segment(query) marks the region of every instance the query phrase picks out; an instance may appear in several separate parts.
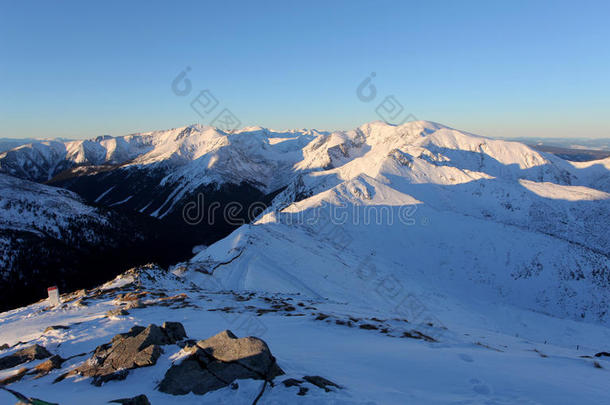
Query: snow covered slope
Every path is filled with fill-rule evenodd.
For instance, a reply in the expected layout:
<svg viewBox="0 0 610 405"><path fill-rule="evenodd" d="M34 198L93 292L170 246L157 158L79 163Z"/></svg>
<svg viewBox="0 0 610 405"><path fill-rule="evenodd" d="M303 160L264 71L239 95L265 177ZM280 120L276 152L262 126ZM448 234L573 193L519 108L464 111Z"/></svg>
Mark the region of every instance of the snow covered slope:
<svg viewBox="0 0 610 405"><path fill-rule="evenodd" d="M151 217L128 217L104 208L98 208L87 205L81 197L67 190L48 186L0 174L0 297L0 309L13 308L33 301L44 295L48 286L59 285L61 289L83 287L105 280L138 263L144 263L148 260L158 260L159 245L173 249L166 239L157 239L158 231Z"/></svg>
<svg viewBox="0 0 610 405"><path fill-rule="evenodd" d="M11 151L16 157L44 149L47 157L57 150L61 160L47 159L54 168L69 163L79 166L54 179L54 183L78 191L90 200L107 206L130 208L162 219L172 215L181 221L183 208L200 194L205 196L204 204L237 202L244 206L271 199L275 190L281 190L265 217L198 255L193 262L229 263L217 275L235 280L234 288L269 281L291 291L301 287L317 295L329 268L350 267L372 254L388 262L386 272L398 277L396 266L409 268L401 277L445 286L449 295L474 285L486 294L520 306L557 315L607 322L610 239L606 231L610 220L610 206L607 162L572 163L518 143L490 139L420 120L397 127L376 121L351 131L325 132L306 130L279 132L257 127L247 128L230 134L211 127L193 126L116 138L108 137L62 144L34 145ZM291 267L282 255L291 251L316 252L303 246L326 245L320 229L326 225L322 219L317 227L299 222L302 217L315 218L323 213L330 217L343 209L348 223L340 228L354 252L338 263L324 259L325 265L314 265L322 273L309 282L302 278L315 276L304 258ZM243 239L250 240L239 259L218 250L223 243L232 245ZM404 226L398 220L407 206L420 217L414 226ZM279 278L247 275L273 268L281 269ZM364 217L358 215L379 216L378 225ZM341 254L329 248L321 255ZM310 239L294 239L302 233Z"/></svg>
<svg viewBox="0 0 610 405"><path fill-rule="evenodd" d="M0 174L0 208L1 212L0 219L0 226L4 229L10 229L25 230L33 232L45 232L58 236L62 229L66 227L70 221L76 217L84 217L88 219L102 222L106 219L97 211L84 203L83 199L76 194L67 190L47 186Z"/></svg>
<svg viewBox="0 0 610 405"><path fill-rule="evenodd" d="M16 148L22 145L38 141L32 138L0 138L0 153Z"/></svg>
<svg viewBox="0 0 610 405"><path fill-rule="evenodd" d="M36 343L63 360L57 368L40 377L19 371L35 372L44 359L24 363L0 371L0 378L18 379L6 387L28 396L63 405L82 404L84 399L96 404L145 394L152 404L252 404L262 388L261 380L241 379L236 385L215 390L202 396L193 394L175 396L159 391L159 384L172 364L179 363L186 354L181 345L165 345L156 361L131 371L121 380L116 379L97 386L91 384L91 378L75 376L56 382L59 377L90 361L96 347L109 342L116 334L128 332L135 325L161 324L166 321L181 321L190 340L204 339L230 328L238 337L255 336L265 340L285 374L275 378L265 389L257 404L286 404L401 405L405 404L440 405L456 404L541 405L603 404L610 402L607 385L610 362L607 357L594 355L607 350L610 331L607 327L560 319L508 306L495 308L496 318L485 318L463 306L451 308L455 320L444 328L422 325L402 313L397 315L375 306L358 307L330 299L300 294L253 292L235 292L177 268L174 275L153 267L130 271L97 288L64 295L60 306L50 307L46 301L0 314L0 342L7 345L0 350L0 359ZM339 385L325 390L307 382L292 386L289 379L304 380L303 376L320 376ZM7 392L0 390L1 403L15 403L14 398ZM409 305L414 311L428 311L414 298ZM375 287L371 283L368 294L373 297ZM511 333L499 332L498 324ZM438 295L431 290L427 294L433 298Z"/></svg>
<svg viewBox="0 0 610 405"><path fill-rule="evenodd" d="M311 130L276 131L258 127L245 128L233 133L226 133L218 129L200 125L115 137L106 136L84 141L58 142L52 141L32 143L0 154L0 171L23 178L38 181L52 180L52 184L75 190L89 201L111 206L120 206L161 218L180 212L183 206L201 193L208 195L225 187L239 188L231 193L258 194L258 201L288 185L299 175L341 167L336 174L346 179L362 172L375 178L390 155L404 162L416 156L418 165L409 176L411 181L419 183L459 184L482 173L496 177L552 182L564 185L603 186L603 191L610 192L602 174L591 168L577 167L552 155L542 154L520 143L493 140L461 132L435 123L420 121L396 127L380 122L366 124L352 131L331 132ZM435 170L429 170L422 165L435 165Z"/></svg>
<svg viewBox="0 0 610 405"><path fill-rule="evenodd" d="M479 313L481 303L508 305L564 318L579 319L606 324L610 321L610 239L606 231L610 222L610 194L578 184L589 184L590 180L565 161L539 153L521 144L492 140L459 132L436 124L419 122L396 127L380 123L368 124L335 140L331 134L326 140L329 151L339 146L336 157L311 159L314 153L307 153L298 167L319 168L301 176L274 200L273 204L261 218L198 254L189 264L193 270L212 274L228 288L303 294L339 300L350 304L395 310L399 303L375 292L376 286L401 286L400 296L418 295L444 324L452 318L437 315L464 304Z"/></svg>
<svg viewBox="0 0 610 405"><path fill-rule="evenodd" d="M93 387L86 378L71 378L53 385L53 379L87 360L75 355L90 351L133 326L181 320L191 339L204 339L228 327L239 336L252 335L264 338L289 378L320 374L344 387L326 392L308 384L305 396L276 379L258 403L349 404L594 404L610 402L607 388L610 329L610 235L610 194L607 162L571 163L514 142L496 141L427 122L414 122L397 127L374 121L351 131L331 132L304 131L278 132L253 127L229 135L208 127L191 127L145 135L149 150L117 166L79 166L64 179L75 187L89 177L104 185L94 198L109 205L127 206L160 217L180 209L186 196L206 185L208 194L229 184L246 184L263 195L281 189L267 209L253 221L166 272L153 267L128 273L99 288L68 296L64 305L49 309L43 302L0 315L0 339L10 344L7 354L25 346L19 340L42 344L69 361L40 380L27 374L10 388L50 401L77 404L83 396L101 402L145 393L153 403L252 403L261 385L253 380L240 380L237 389L223 388L200 397L192 394L177 398L159 392L158 385L168 367L185 356L178 346L168 345L155 366L131 371L125 379ZM144 175L162 196L151 213L145 197L138 197L147 184ZM47 326L60 324L68 327L43 332ZM16 368L4 372L0 378L14 376ZM128 313L106 311L129 306Z"/></svg>

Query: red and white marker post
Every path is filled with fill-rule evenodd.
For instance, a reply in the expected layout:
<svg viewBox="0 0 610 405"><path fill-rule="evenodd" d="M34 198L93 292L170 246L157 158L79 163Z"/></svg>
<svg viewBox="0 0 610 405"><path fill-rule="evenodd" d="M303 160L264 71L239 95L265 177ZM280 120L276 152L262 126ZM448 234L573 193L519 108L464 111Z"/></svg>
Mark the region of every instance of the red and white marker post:
<svg viewBox="0 0 610 405"><path fill-rule="evenodd" d="M52 307L53 306L60 304L59 291L57 286L52 286L47 289L48 293L48 297L49 303Z"/></svg>

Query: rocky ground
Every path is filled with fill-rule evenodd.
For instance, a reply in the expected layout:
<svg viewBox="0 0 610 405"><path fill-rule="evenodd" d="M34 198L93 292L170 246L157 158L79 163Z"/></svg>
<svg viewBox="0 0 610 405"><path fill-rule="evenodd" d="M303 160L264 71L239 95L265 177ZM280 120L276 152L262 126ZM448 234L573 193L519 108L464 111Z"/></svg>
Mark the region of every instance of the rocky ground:
<svg viewBox="0 0 610 405"><path fill-rule="evenodd" d="M150 266L129 271L101 287L62 295L62 304L53 308L45 301L0 315L0 382L2 403L33 403L80 404L85 396L91 403L154 404L190 403L231 404L282 404L286 403L381 404L401 403L480 404L602 403L609 398L605 389L610 366L608 354L588 346L567 347L479 330L462 331L430 324L413 324L407 319L383 317L372 308L355 308L323 299L306 299L299 295L227 291L205 288L183 277ZM606 330L588 329L600 339Z"/></svg>

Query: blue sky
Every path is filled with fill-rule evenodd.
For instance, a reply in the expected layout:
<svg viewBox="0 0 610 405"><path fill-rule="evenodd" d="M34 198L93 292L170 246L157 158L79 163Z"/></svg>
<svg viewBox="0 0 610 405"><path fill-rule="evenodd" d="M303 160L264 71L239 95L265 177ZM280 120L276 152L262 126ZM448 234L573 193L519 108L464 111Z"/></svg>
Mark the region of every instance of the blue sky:
<svg viewBox="0 0 610 405"><path fill-rule="evenodd" d="M392 95L415 117L490 136L610 137L610 2L524 1L386 1L168 2L2 1L0 8L0 75L0 137L90 137L102 134L121 135L133 132L182 126L197 122L207 125L213 117L198 117L189 104L205 88L219 100L219 108L229 108L243 124L279 128L349 129L378 118L374 110L384 97ZM367 104L356 97L356 87L373 71L378 96ZM188 66L192 90L188 96L176 96L171 89L172 80Z"/></svg>

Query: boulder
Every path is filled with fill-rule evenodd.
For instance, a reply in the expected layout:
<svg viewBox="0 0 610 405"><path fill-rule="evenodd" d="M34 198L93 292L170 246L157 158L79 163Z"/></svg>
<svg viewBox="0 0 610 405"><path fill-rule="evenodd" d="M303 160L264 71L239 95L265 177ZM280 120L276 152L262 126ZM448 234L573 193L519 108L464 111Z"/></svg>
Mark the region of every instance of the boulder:
<svg viewBox="0 0 610 405"><path fill-rule="evenodd" d="M31 373L33 374L37 374L36 378L40 378L46 375L53 370L61 368L62 364L66 360L57 355L53 355L52 357L34 367Z"/></svg>
<svg viewBox="0 0 610 405"><path fill-rule="evenodd" d="M182 324L178 322L164 322L162 327L169 338L174 340L179 341L187 337L185 330Z"/></svg>
<svg viewBox="0 0 610 405"><path fill-rule="evenodd" d="M135 299L133 300L127 301L126 305L123 307L127 310L131 309L144 308L145 306L139 299Z"/></svg>
<svg viewBox="0 0 610 405"><path fill-rule="evenodd" d="M35 398L30 398L14 390L7 388L3 386L0 386L0 389L4 390L11 394L20 401L15 405L30 405L34 404L45 405L60 405L58 404L45 401Z"/></svg>
<svg viewBox="0 0 610 405"><path fill-rule="evenodd" d="M284 372L279 368L265 341L254 337L238 338L230 331L226 330L206 340L199 341L194 346L186 346L183 350L189 354L181 363L172 365L165 375L159 386L160 391L175 395L184 395L191 392L199 395L231 385L235 380L249 378L269 381Z"/></svg>
<svg viewBox="0 0 610 405"><path fill-rule="evenodd" d="M148 399L145 395L138 395L138 396L130 398L118 399L110 401L108 402L113 403L118 403L124 405L151 405Z"/></svg>
<svg viewBox="0 0 610 405"><path fill-rule="evenodd" d="M0 358L0 370L11 368L16 366L33 360L44 359L50 357L52 354L43 347L36 344L20 350L10 355Z"/></svg>
<svg viewBox="0 0 610 405"><path fill-rule="evenodd" d="M116 308L106 312L106 316L110 317L123 316L129 315L129 312L124 309L120 308Z"/></svg>
<svg viewBox="0 0 610 405"><path fill-rule="evenodd" d="M326 390L324 391L329 392L332 390L328 387L342 388L342 387L335 383L323 377L317 376L304 376L303 379L308 382L320 388Z"/></svg>
<svg viewBox="0 0 610 405"><path fill-rule="evenodd" d="M10 384L18 381L22 379L24 375L28 372L27 368L23 367L18 370L13 374L0 380L0 386L2 386Z"/></svg>
<svg viewBox="0 0 610 405"><path fill-rule="evenodd" d="M145 328L141 326L135 326L125 333L117 335L108 343L97 347L92 356L82 365L70 372L58 378L56 382L63 380L67 376L76 374L94 378L91 384L99 386L108 381L125 379L131 369L155 365L157 360L162 353L161 345L174 344L186 336L183 326L179 323L167 322L162 327L152 324Z"/></svg>
<svg viewBox="0 0 610 405"><path fill-rule="evenodd" d="M69 326L59 325L53 325L46 328L43 333L45 333L57 330L64 330L69 329Z"/></svg>

